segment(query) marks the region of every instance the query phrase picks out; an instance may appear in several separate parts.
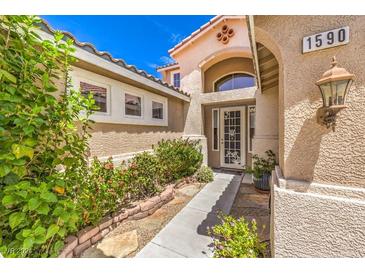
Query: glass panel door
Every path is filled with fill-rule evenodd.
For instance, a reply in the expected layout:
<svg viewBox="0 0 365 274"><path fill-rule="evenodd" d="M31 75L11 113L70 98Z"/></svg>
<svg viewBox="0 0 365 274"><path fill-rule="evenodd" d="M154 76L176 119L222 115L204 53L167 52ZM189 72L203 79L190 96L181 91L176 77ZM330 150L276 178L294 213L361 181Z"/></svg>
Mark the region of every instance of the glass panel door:
<svg viewBox="0 0 365 274"><path fill-rule="evenodd" d="M245 154L243 153L245 150L245 144L243 141L245 137L244 131L245 131L244 125L244 121L245 117L244 107L235 107L233 108L226 108L222 109L221 114L221 121L222 135L221 142L222 146L221 151L221 166L224 167L236 168L240 168L244 165L245 159Z"/></svg>

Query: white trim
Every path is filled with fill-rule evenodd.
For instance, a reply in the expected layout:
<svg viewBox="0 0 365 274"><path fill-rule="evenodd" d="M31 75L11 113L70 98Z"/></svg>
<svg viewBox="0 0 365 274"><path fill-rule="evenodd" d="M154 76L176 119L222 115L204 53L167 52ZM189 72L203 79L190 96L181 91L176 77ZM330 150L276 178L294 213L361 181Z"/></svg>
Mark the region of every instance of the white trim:
<svg viewBox="0 0 365 274"><path fill-rule="evenodd" d="M71 73L72 84L77 88L79 84L79 79L94 79L93 82L100 83L110 86L110 114L108 115L95 113L91 115L91 119L98 123L124 124L128 124L150 126L168 126L168 98L122 82L76 67L74 67ZM140 116L125 115L125 93L137 96L142 97L142 111ZM152 119L152 100L154 100L162 103L164 115L163 119Z"/></svg>
<svg viewBox="0 0 365 274"><path fill-rule="evenodd" d="M222 75L214 81L213 82L213 92L217 92L215 86L216 86L216 82L217 82L223 78L229 75L234 74L245 74L250 75L254 77L256 79L256 75L252 73L244 71L235 71L227 73L223 75ZM254 86L250 87L238 88L240 89L249 88L256 87ZM231 90L235 90L237 89L233 89ZM231 91L229 90L228 90L226 91ZM254 81L256 82L256 80Z"/></svg>
<svg viewBox="0 0 365 274"><path fill-rule="evenodd" d="M230 107L220 108L220 114L221 128L220 133L221 139L220 160L220 166L222 167L231 168L242 169L243 167L246 163L246 148L245 144L246 132L246 125L245 127L246 121L246 107L244 106L241 106L237 107ZM241 159L241 163L240 165L230 164L225 164L224 161L224 111L235 111L240 109L241 113L241 126L240 124L241 132L241 153L240 157Z"/></svg>
<svg viewBox="0 0 365 274"><path fill-rule="evenodd" d="M212 111L212 151L220 151L220 109L218 108L213 108ZM218 119L217 124L217 128L218 140L217 144L218 146L216 150L214 147L214 111L216 111L218 112L217 119Z"/></svg>
<svg viewBox="0 0 365 274"><path fill-rule="evenodd" d="M256 109L256 105L248 105L247 108L247 151L248 153L252 153L252 150L250 150L250 124L251 126L250 121L250 108L254 108ZM255 132L256 130L256 110L255 111Z"/></svg>

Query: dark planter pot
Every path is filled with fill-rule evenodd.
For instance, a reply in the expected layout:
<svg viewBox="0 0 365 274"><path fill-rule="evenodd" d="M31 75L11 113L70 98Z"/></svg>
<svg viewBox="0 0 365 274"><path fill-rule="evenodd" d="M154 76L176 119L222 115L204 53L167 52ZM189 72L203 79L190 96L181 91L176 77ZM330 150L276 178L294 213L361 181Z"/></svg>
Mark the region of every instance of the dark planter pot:
<svg viewBox="0 0 365 274"><path fill-rule="evenodd" d="M263 191L267 192L270 191L270 182L271 174L269 173L267 173L263 175L262 178L258 179L254 177L253 176L253 180L255 188L259 190L259 191Z"/></svg>

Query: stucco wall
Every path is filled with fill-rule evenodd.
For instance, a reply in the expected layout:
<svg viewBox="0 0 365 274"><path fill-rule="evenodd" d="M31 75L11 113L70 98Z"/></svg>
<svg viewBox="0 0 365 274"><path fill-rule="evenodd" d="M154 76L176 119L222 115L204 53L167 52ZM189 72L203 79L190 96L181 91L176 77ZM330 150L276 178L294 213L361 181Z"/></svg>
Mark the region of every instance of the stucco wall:
<svg viewBox="0 0 365 274"><path fill-rule="evenodd" d="M245 19L241 17L230 18L225 21L222 21L210 29L192 43L188 43L184 48L171 54L174 59L179 63L181 76L181 88L192 96L190 104L186 109L186 122L184 130L186 135L203 135L203 117L201 101L201 94L203 93L204 71L215 63L227 58L236 57L251 57L248 34ZM224 24L234 29L235 35L231 37L228 44L224 44L216 39L216 35L221 29Z"/></svg>
<svg viewBox="0 0 365 274"><path fill-rule="evenodd" d="M346 187L319 183L310 183L302 181L288 180L284 179L281 174L280 170L278 166L272 176L273 180L271 187L272 191L271 232L271 242L272 256L277 257L365 257L365 221L365 188Z"/></svg>
<svg viewBox="0 0 365 274"><path fill-rule="evenodd" d="M365 16L255 16L255 26L256 40L271 49L276 48L277 52L273 52L278 59L281 68L279 97L282 96L283 109L281 118L284 125L282 138L283 150L283 162L281 166L285 177L295 179L331 184L340 184L358 186L365 186L365 96L365 46L365 37L364 33L365 25ZM322 104L319 90L315 83L329 67L332 56L336 56L340 66L344 67L350 72L355 74L355 81L348 95L346 104L348 108L341 111L337 117L337 125L335 133L316 123L316 111ZM350 43L347 45L305 54L300 53L302 37L324 31L337 28L343 26L350 26Z"/></svg>
<svg viewBox="0 0 365 274"><path fill-rule="evenodd" d="M155 144L162 139L172 139L180 137L183 135L184 121L184 103L177 99L169 98L168 101L168 127L161 126L144 126L136 125L118 124L98 123L94 124L92 132L91 131L90 150L91 156L105 156L118 155L131 152L135 152L150 149Z"/></svg>
<svg viewBox="0 0 365 274"><path fill-rule="evenodd" d="M208 68L204 73L204 92L214 92L214 82L226 75L236 72L246 72L254 75L254 70L252 60L251 58L233 57L219 62Z"/></svg>
<svg viewBox="0 0 365 274"><path fill-rule="evenodd" d="M255 136L253 140L253 154L257 154L260 156L265 156L265 151L272 150L276 155L278 160L279 153L278 136L278 128L279 124L278 117L279 114L278 109L278 91L277 86L273 88L269 89L262 93L256 92L255 99L256 97L256 121Z"/></svg>

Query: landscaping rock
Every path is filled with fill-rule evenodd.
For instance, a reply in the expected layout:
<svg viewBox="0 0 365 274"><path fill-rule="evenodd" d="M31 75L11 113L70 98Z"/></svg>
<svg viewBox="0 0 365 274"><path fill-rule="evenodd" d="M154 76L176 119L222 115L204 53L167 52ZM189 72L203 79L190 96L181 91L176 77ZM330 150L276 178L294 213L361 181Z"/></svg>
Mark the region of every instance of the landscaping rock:
<svg viewBox="0 0 365 274"><path fill-rule="evenodd" d="M160 196L161 200L164 201L168 201L172 199L174 195L174 191L173 188L169 187L171 188L168 188L161 193Z"/></svg>
<svg viewBox="0 0 365 274"><path fill-rule="evenodd" d="M107 235L108 235L111 230L111 228L107 228L105 229L100 232L103 238Z"/></svg>
<svg viewBox="0 0 365 274"><path fill-rule="evenodd" d="M101 220L101 221L99 225L99 227L100 231L110 226L113 222L113 218L109 216L105 217Z"/></svg>
<svg viewBox="0 0 365 274"><path fill-rule="evenodd" d="M92 237L91 239L91 243L94 244L103 238L102 234L101 233L100 231L99 233Z"/></svg>
<svg viewBox="0 0 365 274"><path fill-rule="evenodd" d="M138 248L138 241L137 232L138 231L134 230L122 234L109 237L102 240L102 242L97 245L97 248L102 251L105 256L111 256L117 258L121 258L126 256L134 251Z"/></svg>
<svg viewBox="0 0 365 274"><path fill-rule="evenodd" d="M99 228L98 226L94 227L90 226L82 230L78 233L78 239L79 244L80 244L90 239L94 236L99 232Z"/></svg>
<svg viewBox="0 0 365 274"><path fill-rule="evenodd" d="M126 211L123 210L123 211L116 213L113 217L113 222L116 223L120 222L125 219L129 216L128 210Z"/></svg>
<svg viewBox="0 0 365 274"><path fill-rule="evenodd" d="M132 208L127 209L126 211L128 214L128 216L132 216L140 212L141 210L140 206L138 205Z"/></svg>
<svg viewBox="0 0 365 274"><path fill-rule="evenodd" d="M191 184L193 185L187 185L178 190L179 193L192 197L193 196L200 191L200 186L195 184Z"/></svg>
<svg viewBox="0 0 365 274"><path fill-rule="evenodd" d="M70 235L65 240L65 246L63 250L62 251L59 256L60 258L64 258L67 257L67 254L72 253L73 249L78 245L78 238L76 236Z"/></svg>
<svg viewBox="0 0 365 274"><path fill-rule="evenodd" d="M141 212L134 215L128 218L130 220L138 220L146 217L150 214L149 213L148 211L143 211L145 212Z"/></svg>
<svg viewBox="0 0 365 274"><path fill-rule="evenodd" d="M91 246L91 241L90 239L88 240L83 243L79 245L74 249L73 253L75 257L79 257L82 252Z"/></svg>
<svg viewBox="0 0 365 274"><path fill-rule="evenodd" d="M151 215L152 214L161 207L164 203L162 200L161 202L160 202L152 208L149 210L148 209L148 214Z"/></svg>
<svg viewBox="0 0 365 274"><path fill-rule="evenodd" d="M146 211L152 208L156 205L161 201L161 198L158 196L154 197L153 197L149 199L141 204L140 203L141 211Z"/></svg>

